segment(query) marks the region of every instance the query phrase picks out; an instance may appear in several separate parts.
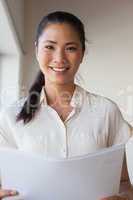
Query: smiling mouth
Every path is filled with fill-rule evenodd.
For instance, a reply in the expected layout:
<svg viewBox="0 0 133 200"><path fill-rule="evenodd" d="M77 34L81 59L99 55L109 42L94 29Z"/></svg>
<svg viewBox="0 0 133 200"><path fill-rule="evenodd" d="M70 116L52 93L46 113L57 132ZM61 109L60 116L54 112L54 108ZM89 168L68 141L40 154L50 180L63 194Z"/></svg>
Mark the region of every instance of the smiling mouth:
<svg viewBox="0 0 133 200"><path fill-rule="evenodd" d="M64 67L60 68L56 67L50 67L53 71L58 72L64 72L68 70L70 68L68 67Z"/></svg>

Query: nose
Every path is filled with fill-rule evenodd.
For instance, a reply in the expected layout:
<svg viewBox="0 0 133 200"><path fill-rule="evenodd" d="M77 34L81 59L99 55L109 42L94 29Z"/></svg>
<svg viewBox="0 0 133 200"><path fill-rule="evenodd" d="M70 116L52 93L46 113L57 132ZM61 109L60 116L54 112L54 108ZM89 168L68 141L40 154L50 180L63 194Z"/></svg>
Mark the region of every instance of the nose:
<svg viewBox="0 0 133 200"><path fill-rule="evenodd" d="M59 50L55 52L54 57L54 63L59 65L63 65L67 64L67 59L64 51L63 50Z"/></svg>

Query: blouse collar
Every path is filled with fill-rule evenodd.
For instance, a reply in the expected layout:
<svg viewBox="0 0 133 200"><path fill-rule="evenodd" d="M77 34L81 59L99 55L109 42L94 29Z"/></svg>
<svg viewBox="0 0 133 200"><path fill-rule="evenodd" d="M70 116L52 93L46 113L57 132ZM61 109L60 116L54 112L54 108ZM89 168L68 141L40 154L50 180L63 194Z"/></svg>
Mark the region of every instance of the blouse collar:
<svg viewBox="0 0 133 200"><path fill-rule="evenodd" d="M78 85L76 85L73 95L71 99L70 104L71 106L76 108L76 107L80 108L82 106L85 99L85 90L84 90ZM45 86L43 86L40 97L40 102L41 106L42 104L44 105L48 105L45 91Z"/></svg>

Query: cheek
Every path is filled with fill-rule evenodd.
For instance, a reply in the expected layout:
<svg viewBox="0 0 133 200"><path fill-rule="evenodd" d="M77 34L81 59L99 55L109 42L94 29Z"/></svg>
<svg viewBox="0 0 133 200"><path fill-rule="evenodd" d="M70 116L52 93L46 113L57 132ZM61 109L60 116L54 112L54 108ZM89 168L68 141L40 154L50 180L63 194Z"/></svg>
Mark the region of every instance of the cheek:
<svg viewBox="0 0 133 200"><path fill-rule="evenodd" d="M77 53L74 55L73 55L72 59L74 64L76 65L80 65L80 64L82 60L82 55L79 51L79 53Z"/></svg>
<svg viewBox="0 0 133 200"><path fill-rule="evenodd" d="M46 53L39 53L38 56L38 60L39 64L43 67L44 65L44 68L46 64L47 65L50 61L52 59L50 54Z"/></svg>

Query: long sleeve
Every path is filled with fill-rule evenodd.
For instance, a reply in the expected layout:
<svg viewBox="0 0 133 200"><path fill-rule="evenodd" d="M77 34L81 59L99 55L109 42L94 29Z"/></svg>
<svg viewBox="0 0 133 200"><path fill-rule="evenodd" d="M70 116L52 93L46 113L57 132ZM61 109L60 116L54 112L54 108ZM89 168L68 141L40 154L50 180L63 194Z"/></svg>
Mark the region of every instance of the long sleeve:
<svg viewBox="0 0 133 200"><path fill-rule="evenodd" d="M6 110L4 110L0 112L0 148L6 147L7 148L16 148L15 140L14 140L11 128L9 122L8 116Z"/></svg>

